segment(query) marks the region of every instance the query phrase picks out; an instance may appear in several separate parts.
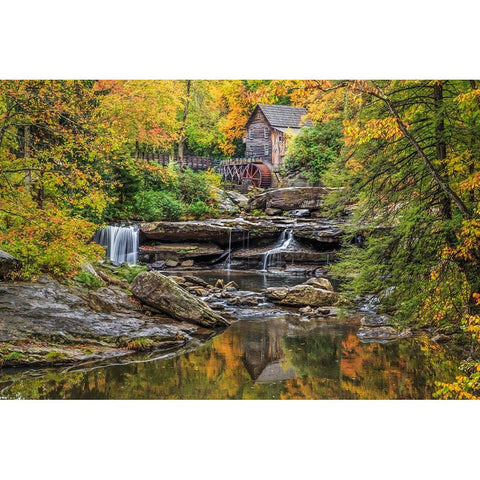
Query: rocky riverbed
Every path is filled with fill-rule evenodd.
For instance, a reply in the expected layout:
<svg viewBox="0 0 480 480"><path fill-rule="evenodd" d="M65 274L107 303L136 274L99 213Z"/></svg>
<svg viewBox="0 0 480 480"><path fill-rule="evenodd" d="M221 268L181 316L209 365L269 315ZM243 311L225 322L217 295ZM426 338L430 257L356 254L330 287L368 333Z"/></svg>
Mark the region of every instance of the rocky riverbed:
<svg viewBox="0 0 480 480"><path fill-rule="evenodd" d="M0 283L0 308L2 315L0 326L0 366L57 364L101 359L107 357L126 355L139 350L179 348L199 339L206 339L228 326L230 322L208 307L202 300L181 288L172 280L165 277L161 290L167 304L177 309L183 304L188 310L188 314L172 317L170 309L152 306L152 301L143 304L139 298L145 298L145 290L139 283L125 286L119 281L103 273L104 278L111 278L112 283L99 288L89 288L76 282L61 283L47 276L40 277L36 282ZM165 291L165 285L170 285L173 290ZM137 295L133 296L130 287Z"/></svg>

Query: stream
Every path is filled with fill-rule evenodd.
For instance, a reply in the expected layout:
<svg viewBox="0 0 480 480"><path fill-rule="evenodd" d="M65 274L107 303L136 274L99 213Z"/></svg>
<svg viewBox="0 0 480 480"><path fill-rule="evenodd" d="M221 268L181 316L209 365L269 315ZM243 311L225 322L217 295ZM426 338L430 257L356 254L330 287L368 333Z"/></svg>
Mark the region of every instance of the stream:
<svg viewBox="0 0 480 480"><path fill-rule="evenodd" d="M458 358L446 348L421 337L408 338L388 343L363 343L356 334L358 330L358 318L353 314L351 318L305 319L293 310L265 305L260 307L236 309L238 320L222 333L199 346L168 352L150 352L108 361L65 367L33 369L5 368L0 375L0 398L49 399L429 399L437 389L435 381L446 382L452 380L458 373ZM305 281L305 277L270 275L253 271L233 271L195 271L196 275L211 283L219 278L236 281L241 290L258 291L271 286L299 284Z"/></svg>

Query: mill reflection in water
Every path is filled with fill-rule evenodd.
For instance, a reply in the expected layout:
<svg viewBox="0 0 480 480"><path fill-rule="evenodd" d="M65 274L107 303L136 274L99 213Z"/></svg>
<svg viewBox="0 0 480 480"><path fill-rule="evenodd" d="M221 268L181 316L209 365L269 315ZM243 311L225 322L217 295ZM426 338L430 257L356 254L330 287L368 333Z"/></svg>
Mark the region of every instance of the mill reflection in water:
<svg viewBox="0 0 480 480"><path fill-rule="evenodd" d="M270 318L246 318L237 322L222 334L214 338L196 350L158 359L138 356L127 363L80 370L46 370L33 377L27 375L17 382L20 372L7 371L0 381L1 395L11 398L176 399L381 399L397 398L414 399L430 398L436 389L435 381L449 381L456 375L458 362L444 348L419 338L384 344L363 344L356 335L357 327L337 320L305 322L288 314Z"/></svg>

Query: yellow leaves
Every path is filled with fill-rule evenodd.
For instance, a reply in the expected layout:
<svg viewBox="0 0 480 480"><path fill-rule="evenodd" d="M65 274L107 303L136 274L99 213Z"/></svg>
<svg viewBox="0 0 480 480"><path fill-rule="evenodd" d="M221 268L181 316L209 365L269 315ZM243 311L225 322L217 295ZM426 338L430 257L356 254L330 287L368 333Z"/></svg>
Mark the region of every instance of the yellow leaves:
<svg viewBox="0 0 480 480"><path fill-rule="evenodd" d="M463 152L449 152L445 161L446 168L449 175L454 177L460 175L465 176L469 174L469 164L470 166L472 156L470 152L465 151ZM467 188L466 186L461 188Z"/></svg>
<svg viewBox="0 0 480 480"><path fill-rule="evenodd" d="M363 124L363 125L357 122L346 120L344 122L344 129L345 141L347 145L353 145L351 144L361 145L365 144L374 139L384 139L390 141L392 141L402 136L397 121L394 117L388 117L383 119L372 119Z"/></svg>
<svg viewBox="0 0 480 480"><path fill-rule="evenodd" d="M167 149L177 140L181 124L177 113L183 108L184 94L182 81L158 80L130 80L128 81L119 81L101 82L96 88L108 88L110 93L102 97L100 108L104 122L112 128L114 135L118 136L118 142L128 139Z"/></svg>

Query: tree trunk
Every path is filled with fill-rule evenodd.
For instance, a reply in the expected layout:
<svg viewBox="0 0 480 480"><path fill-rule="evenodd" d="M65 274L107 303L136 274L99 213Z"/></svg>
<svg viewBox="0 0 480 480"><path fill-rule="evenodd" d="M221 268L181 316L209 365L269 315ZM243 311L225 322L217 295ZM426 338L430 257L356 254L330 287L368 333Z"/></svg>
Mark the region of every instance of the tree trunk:
<svg viewBox="0 0 480 480"><path fill-rule="evenodd" d="M28 161L27 159L30 157L30 126L25 124L24 129L24 137L23 154L25 162L25 168L27 168L25 178L25 185L27 190L30 190L32 181L31 170L27 167Z"/></svg>
<svg viewBox="0 0 480 480"><path fill-rule="evenodd" d="M435 126L436 157L438 164L442 166L443 173L442 177L445 183L449 184L449 178L446 172L446 163L447 149L445 137L445 127L443 105L443 81L438 81L434 86ZM443 216L447 219L451 219L452 215L451 200L445 192L442 192L442 210Z"/></svg>
<svg viewBox="0 0 480 480"><path fill-rule="evenodd" d="M186 134L186 123L188 115L188 112L190 101L191 80L186 80L186 95L183 114L182 122L178 144L178 161L180 166L183 166L184 162L184 149Z"/></svg>

